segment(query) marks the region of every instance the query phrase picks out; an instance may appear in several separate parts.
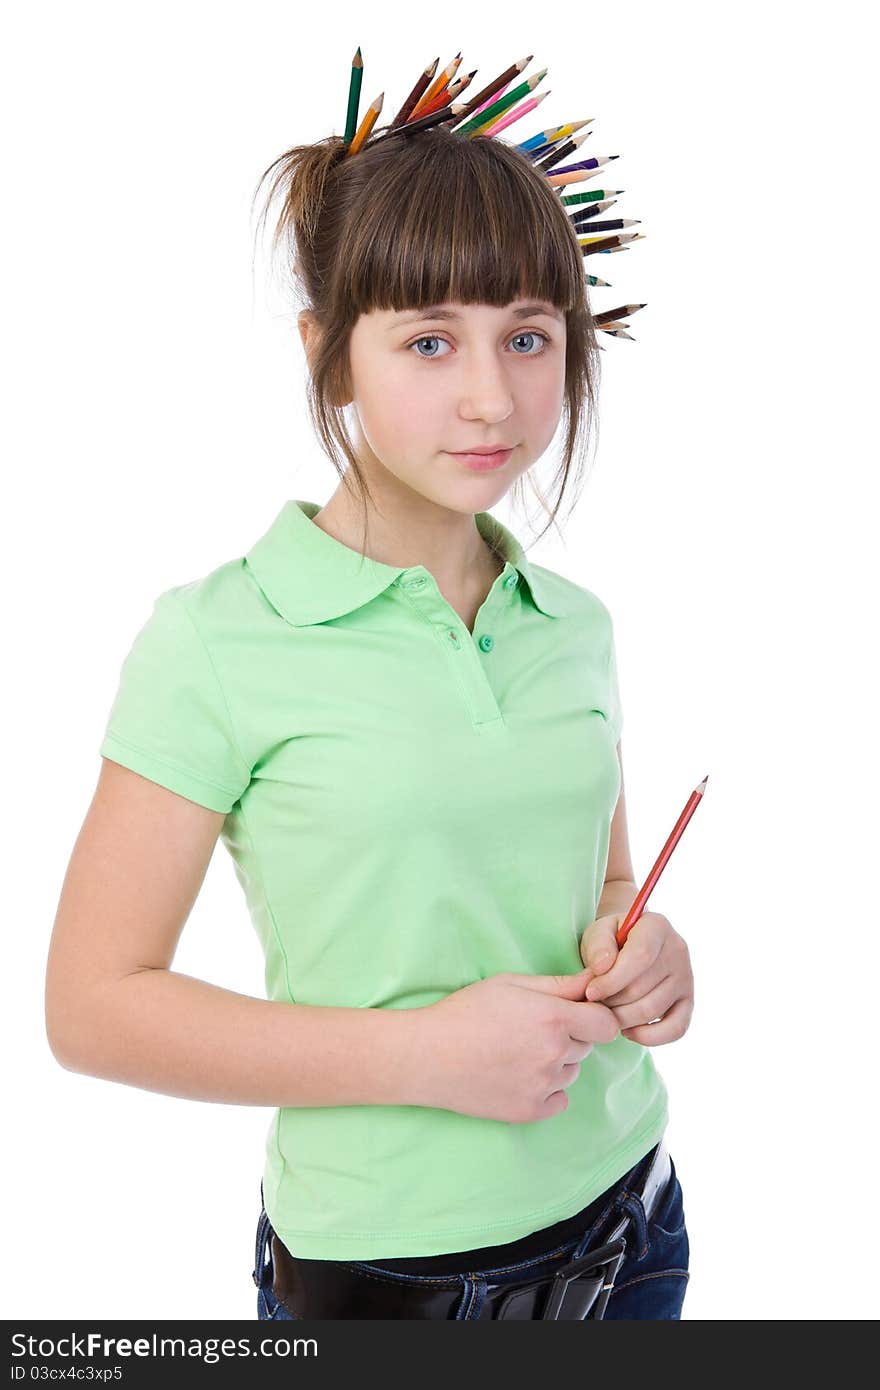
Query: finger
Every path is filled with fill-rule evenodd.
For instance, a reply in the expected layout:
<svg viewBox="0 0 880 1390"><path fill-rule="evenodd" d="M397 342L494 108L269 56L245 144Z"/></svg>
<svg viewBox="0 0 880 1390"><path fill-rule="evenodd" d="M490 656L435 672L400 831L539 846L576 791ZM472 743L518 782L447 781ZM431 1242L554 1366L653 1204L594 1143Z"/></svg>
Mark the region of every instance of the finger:
<svg viewBox="0 0 880 1390"><path fill-rule="evenodd" d="M622 1030L622 1036L645 1046L656 1046L677 1040L683 1036L689 1024L692 1011L692 1004L689 998L681 998L660 1021Z"/></svg>
<svg viewBox="0 0 880 1390"><path fill-rule="evenodd" d="M590 983L585 996L591 1000L598 997L598 990L605 994L619 992L652 967L661 951L664 937L664 930L661 924L654 925L651 919L642 918L638 921L625 942L613 966L604 974ZM644 930L640 933L639 928L644 926Z"/></svg>
<svg viewBox="0 0 880 1390"><path fill-rule="evenodd" d="M608 1007L615 1007L636 1002L662 983L671 973L667 964L659 959L649 971L639 976L623 989L615 992L613 984L609 987L605 978L589 982L586 994L588 1001L593 1002L600 1001Z"/></svg>
<svg viewBox="0 0 880 1390"><path fill-rule="evenodd" d="M613 1011L622 1031L637 1025L650 1024L653 1020L664 1017L681 996L680 986L673 975L669 975L655 987L636 1000L622 1005L608 1005Z"/></svg>
<svg viewBox="0 0 880 1390"><path fill-rule="evenodd" d="M581 939L580 948L581 957L585 966L589 967L593 975L604 974L616 960L619 950L616 939L616 933L621 919L619 915L609 914L595 920L586 928Z"/></svg>
<svg viewBox="0 0 880 1390"><path fill-rule="evenodd" d="M570 1003L563 1001L566 1013L569 1036L577 1042L600 1042L604 1043L612 1041L619 1035L620 1029L614 1012L602 1004L586 1002Z"/></svg>
<svg viewBox="0 0 880 1390"><path fill-rule="evenodd" d="M580 1069L577 1063L571 1064L563 1064L560 1069L559 1082L559 1087L564 1089L569 1087L578 1079Z"/></svg>

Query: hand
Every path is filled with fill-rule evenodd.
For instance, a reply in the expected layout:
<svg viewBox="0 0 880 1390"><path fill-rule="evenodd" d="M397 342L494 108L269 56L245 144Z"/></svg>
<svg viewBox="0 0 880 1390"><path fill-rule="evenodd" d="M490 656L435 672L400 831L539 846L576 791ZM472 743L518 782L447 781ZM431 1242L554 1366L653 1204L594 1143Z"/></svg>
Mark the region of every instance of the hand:
<svg viewBox="0 0 880 1390"><path fill-rule="evenodd" d="M687 1031L693 1012L694 983L687 944L662 914L645 911L631 929L622 948L617 947L616 932L625 914L602 916L586 927L581 939L581 958L594 976L585 993L586 1000L603 1002L614 1013L624 1037L646 1046L661 1045L678 1039Z"/></svg>
<svg viewBox="0 0 880 1390"><path fill-rule="evenodd" d="M462 1114L519 1123L549 1118L569 1108L566 1089L578 1079L581 1063L595 1044L614 1041L620 1031L612 1011L604 1005L583 1000L588 973L582 970L570 975L533 975L505 972L468 984L434 1004L414 1010L420 1031L417 1055L423 1059L412 1103L456 1111Z"/></svg>

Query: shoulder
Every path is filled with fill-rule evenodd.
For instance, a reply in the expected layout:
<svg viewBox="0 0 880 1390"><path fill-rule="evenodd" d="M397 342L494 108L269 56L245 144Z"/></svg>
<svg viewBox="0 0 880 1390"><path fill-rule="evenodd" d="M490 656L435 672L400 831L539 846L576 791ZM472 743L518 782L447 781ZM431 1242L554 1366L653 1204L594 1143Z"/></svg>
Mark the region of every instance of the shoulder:
<svg viewBox="0 0 880 1390"><path fill-rule="evenodd" d="M191 626L206 643L221 642L235 632L251 628L266 607L260 591L248 574L244 555L222 563L203 575L175 585L163 591L156 600L156 609L172 623Z"/></svg>
<svg viewBox="0 0 880 1390"><path fill-rule="evenodd" d="M165 589L154 599L152 612L137 633L124 660L117 689L99 749L100 754L189 799L216 811L229 811L249 781L251 764L240 740L236 674L248 665L225 635L243 631L230 616L242 601L235 572L238 562L230 562L199 578Z"/></svg>
<svg viewBox="0 0 880 1390"><path fill-rule="evenodd" d="M236 557L197 577L167 587L154 596L151 607L136 633L128 664L142 673L151 670L164 677L170 672L209 684L219 679L224 686L234 685L242 664L259 644L267 620L261 594L246 573L244 557Z"/></svg>
<svg viewBox="0 0 880 1390"><path fill-rule="evenodd" d="M546 567L530 562L530 568L540 584L542 593L566 616L591 625L595 631L610 634L613 624L611 612L601 598L592 590Z"/></svg>

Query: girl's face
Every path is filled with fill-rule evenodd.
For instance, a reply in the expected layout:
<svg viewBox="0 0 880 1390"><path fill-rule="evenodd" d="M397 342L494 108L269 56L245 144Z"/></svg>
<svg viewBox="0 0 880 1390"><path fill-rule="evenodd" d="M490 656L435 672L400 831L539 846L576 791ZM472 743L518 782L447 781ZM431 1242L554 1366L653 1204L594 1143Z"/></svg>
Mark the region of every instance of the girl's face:
<svg viewBox="0 0 880 1390"><path fill-rule="evenodd" d="M545 451L555 435L564 402L566 326L564 313L552 305L523 299L502 307L449 303L421 311L375 311L360 316L349 339L353 399L360 433L359 454L370 483L383 481L383 469L412 491L448 509L465 513L489 510ZM458 454L484 446L503 447L512 451L500 466L479 472Z"/></svg>

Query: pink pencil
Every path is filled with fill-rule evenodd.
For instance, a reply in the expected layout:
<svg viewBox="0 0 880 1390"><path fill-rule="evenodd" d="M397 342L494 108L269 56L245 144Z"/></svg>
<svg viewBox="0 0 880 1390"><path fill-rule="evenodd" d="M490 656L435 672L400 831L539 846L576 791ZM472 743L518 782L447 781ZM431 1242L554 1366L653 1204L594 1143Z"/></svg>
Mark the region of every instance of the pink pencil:
<svg viewBox="0 0 880 1390"><path fill-rule="evenodd" d="M490 105L502 95L506 91L510 84L511 78L494 92L474 110L471 114L476 115Z"/></svg>
<svg viewBox="0 0 880 1390"><path fill-rule="evenodd" d="M531 97L504 114L500 119L489 126L481 134L495 136L511 124L534 109L546 97L550 95L549 90L537 96Z"/></svg>

